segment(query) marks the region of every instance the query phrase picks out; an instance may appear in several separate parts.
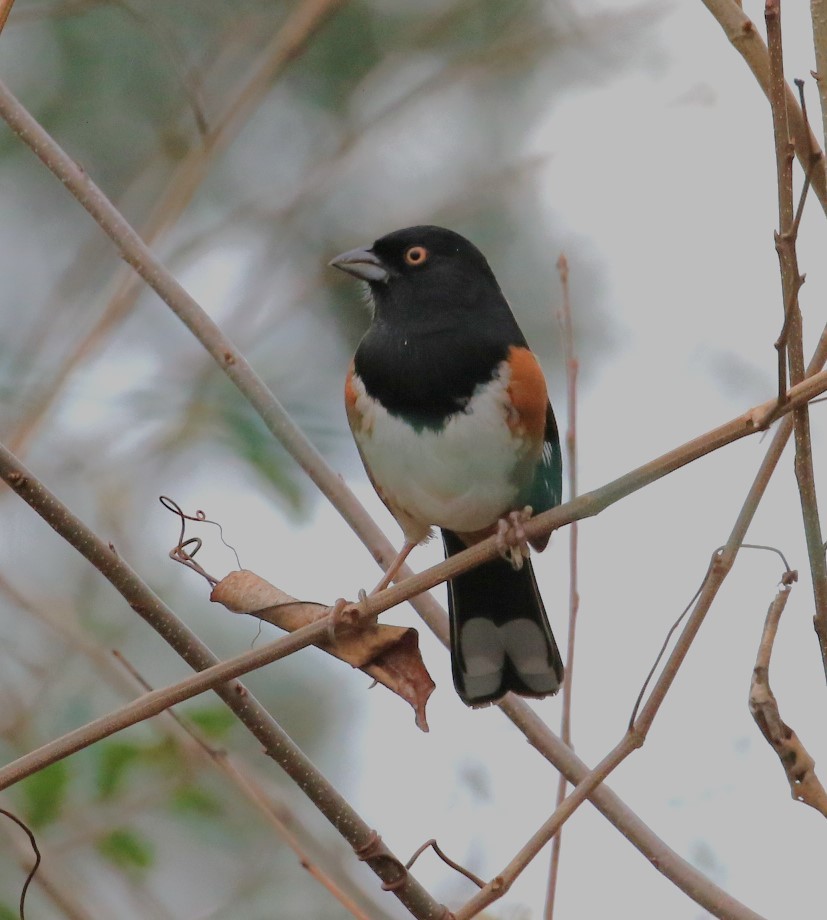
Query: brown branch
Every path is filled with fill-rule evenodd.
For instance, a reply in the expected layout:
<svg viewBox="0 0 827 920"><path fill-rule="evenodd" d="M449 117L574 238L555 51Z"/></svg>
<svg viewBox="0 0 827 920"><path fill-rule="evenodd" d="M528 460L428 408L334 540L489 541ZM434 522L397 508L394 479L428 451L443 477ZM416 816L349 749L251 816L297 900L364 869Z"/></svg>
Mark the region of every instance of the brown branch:
<svg viewBox="0 0 827 920"><path fill-rule="evenodd" d="M753 23L744 12L737 0L703 0L704 5L718 22L729 40L742 56L767 97L770 98L770 67L768 50ZM821 166L814 171L812 179L813 188L823 208L827 213L827 175L824 168L824 155L807 123L791 88L785 84L784 89L791 134L796 156L805 171L810 168L811 157L814 153L820 158Z"/></svg>
<svg viewBox="0 0 827 920"><path fill-rule="evenodd" d="M775 238L781 276L785 327L788 331L786 350L791 384L797 384L804 378L803 323L798 297L804 279L799 271L796 247L798 226L794 212L792 168L793 150L789 134L787 88L784 79L780 0L766 0L765 13L768 39L770 78L770 97L775 145L778 194L779 228ZM823 548L824 543L818 507L813 466L809 411L808 406L802 406L793 413L795 444L795 467L812 580L815 607L814 624L819 642L825 676L827 680L827 562ZM813 160L811 148L807 169Z"/></svg>
<svg viewBox="0 0 827 920"><path fill-rule="evenodd" d="M6 24L14 2L14 0L0 0L0 32L1 34Z"/></svg>
<svg viewBox="0 0 827 920"><path fill-rule="evenodd" d="M791 591L792 581L786 580L781 585L768 610L752 676L749 695L749 708L758 727L778 756L789 782L792 798L808 805L827 817L827 793L815 773L815 762L807 751L794 731L781 718L776 699L769 685L769 665L780 619Z"/></svg>
<svg viewBox="0 0 827 920"><path fill-rule="evenodd" d="M569 265L565 254L561 254L557 263L562 288L563 304L559 317L562 333L567 374L567 430L565 439L567 459L569 499L577 497L576 405L577 401L577 380L579 365L575 352L569 279ZM561 739L565 745L571 746L571 707L576 626L579 604L578 579L578 523L573 521L569 529L569 610L566 665L562 690ZM553 920L562 840L562 834L556 834L552 841L546 899L544 912L545 920ZM565 796L567 781L564 775L560 773L556 798L556 809L560 806Z"/></svg>

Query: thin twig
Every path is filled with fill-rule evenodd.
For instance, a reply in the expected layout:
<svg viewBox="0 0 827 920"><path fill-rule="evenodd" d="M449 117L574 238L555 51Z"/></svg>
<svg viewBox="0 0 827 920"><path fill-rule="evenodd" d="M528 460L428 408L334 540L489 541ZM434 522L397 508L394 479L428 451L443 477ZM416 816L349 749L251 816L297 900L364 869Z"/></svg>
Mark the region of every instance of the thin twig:
<svg viewBox="0 0 827 920"><path fill-rule="evenodd" d="M569 265L565 254L561 254L557 263L561 283L563 304L559 317L563 340L566 369L567 393L567 423L566 442L569 499L577 497L576 405L577 401L577 382L579 363L575 353L569 278ZM576 626L580 600L578 588L578 522L572 522L569 531L569 611L566 664L562 692L561 739L565 744L571 746L571 708ZM562 833L555 835L552 841L545 909L545 920L553 919L562 839ZM567 781L564 775L559 775L555 808L559 807L565 796Z"/></svg>
<svg viewBox="0 0 827 920"><path fill-rule="evenodd" d="M793 209L792 163L793 153L789 136L787 88L784 79L780 0L766 0L765 13L767 28L770 72L770 96L775 144L778 197L779 229L775 236L781 276L783 304L785 311L784 324L789 333L786 347L790 382L794 385L804 379L803 324L798 297L804 279L799 270L796 247L797 224ZM812 579L815 609L814 624L819 642L824 672L827 680L827 563L823 549L824 542L818 508L812 453L809 411L807 405L794 410L795 468ZM813 153L810 147L806 170L811 168ZM802 106L802 115L807 125L807 137L812 136Z"/></svg>
<svg viewBox="0 0 827 920"><path fill-rule="evenodd" d="M430 847L445 864L467 878L480 888L484 887L485 883L477 876L472 872L447 856L439 846L435 838L431 838L418 847L406 863L406 868L410 869L422 853Z"/></svg>
<svg viewBox="0 0 827 920"><path fill-rule="evenodd" d="M95 907L88 891L83 884L79 884L77 876L70 878L59 871L60 867L55 865L55 861L50 859L47 850L39 866L34 882L41 898L50 900L58 912L58 916L67 920L95 920L93 913ZM31 839L24 844L19 838L19 834L9 828L2 821L2 826L7 835L10 847L14 850L16 860L25 873L30 874L32 850Z"/></svg>
<svg viewBox="0 0 827 920"><path fill-rule="evenodd" d="M701 0L718 22L729 40L742 56L766 95L770 98L770 70L768 50L754 24L745 13L737 0ZM823 208L827 213L827 175L824 168L824 155L806 121L791 88L786 84L784 90L792 138L796 156L804 169L809 169L813 153L819 157L822 166L813 172L813 188Z"/></svg>
<svg viewBox="0 0 827 920"><path fill-rule="evenodd" d="M27 892L34 878L41 863L41 854L34 834L27 824L10 811L0 808L0 814L13 822L21 828L28 837L35 859L21 889L19 900L19 910L20 920L25 920L25 904Z"/></svg>

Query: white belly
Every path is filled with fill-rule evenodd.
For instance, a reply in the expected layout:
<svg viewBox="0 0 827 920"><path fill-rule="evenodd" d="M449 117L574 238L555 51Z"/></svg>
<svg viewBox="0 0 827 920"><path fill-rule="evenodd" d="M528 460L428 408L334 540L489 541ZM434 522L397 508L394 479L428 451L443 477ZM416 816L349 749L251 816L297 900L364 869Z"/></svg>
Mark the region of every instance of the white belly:
<svg viewBox="0 0 827 920"><path fill-rule="evenodd" d="M462 533L483 530L513 508L520 489L520 483L516 481L516 468L531 446L512 432L508 424L507 365L503 365L503 372L473 394L465 410L450 417L443 429L436 431L426 429L416 432L402 420L393 416L367 394L360 379L353 379L357 395L355 407L361 423L354 434L377 487L398 517L409 539L422 540L428 528L435 525ZM414 522L419 525L420 533L411 533Z"/></svg>

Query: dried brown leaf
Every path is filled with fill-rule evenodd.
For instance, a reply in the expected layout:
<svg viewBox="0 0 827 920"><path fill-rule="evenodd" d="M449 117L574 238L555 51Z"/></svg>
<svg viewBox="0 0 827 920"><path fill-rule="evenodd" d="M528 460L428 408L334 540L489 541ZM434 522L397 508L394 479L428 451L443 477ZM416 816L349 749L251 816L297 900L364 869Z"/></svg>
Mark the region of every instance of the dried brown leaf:
<svg viewBox="0 0 827 920"><path fill-rule="evenodd" d="M415 629L374 623L358 626L343 623L336 628L335 641L318 642L318 647L364 672L402 698L414 708L417 727L428 732L425 710L427 701L435 686L422 660L418 645L418 633ZM249 570L231 572L213 588L210 598L235 613L249 614L291 632L327 616L331 608L320 603L297 600Z"/></svg>

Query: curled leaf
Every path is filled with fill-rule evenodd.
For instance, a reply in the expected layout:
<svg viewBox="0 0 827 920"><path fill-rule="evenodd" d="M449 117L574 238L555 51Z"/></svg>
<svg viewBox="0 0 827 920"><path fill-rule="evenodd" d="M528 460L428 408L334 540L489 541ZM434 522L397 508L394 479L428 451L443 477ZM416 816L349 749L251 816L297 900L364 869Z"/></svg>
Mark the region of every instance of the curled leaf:
<svg viewBox="0 0 827 920"><path fill-rule="evenodd" d="M422 660L418 645L418 634L415 629L375 623L354 627L344 623L336 629L335 641L318 642L318 646L328 653L361 670L408 702L414 708L417 727L428 732L425 710L426 703L435 686ZM231 572L213 588L210 598L235 613L249 614L290 632L321 619L330 612L330 608L319 603L299 601L248 570Z"/></svg>

